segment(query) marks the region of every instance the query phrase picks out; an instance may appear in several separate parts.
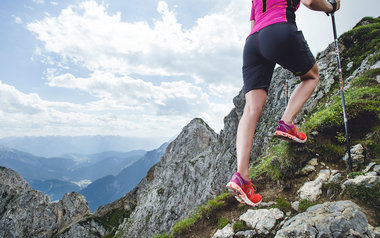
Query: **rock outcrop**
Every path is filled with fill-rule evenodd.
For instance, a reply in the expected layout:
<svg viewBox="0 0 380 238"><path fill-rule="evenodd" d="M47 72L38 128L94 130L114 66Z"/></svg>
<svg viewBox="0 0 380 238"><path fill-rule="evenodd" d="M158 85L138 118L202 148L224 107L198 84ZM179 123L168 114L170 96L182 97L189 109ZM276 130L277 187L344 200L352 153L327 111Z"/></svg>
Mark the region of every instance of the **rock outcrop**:
<svg viewBox="0 0 380 238"><path fill-rule="evenodd" d="M213 169L213 159L210 155L216 152L211 145L217 143L217 134L204 122L200 119L194 119L186 126L175 140L168 146L165 154L161 159L149 172L146 178L143 179L137 188L137 201L136 208L125 222L121 226L125 237L150 237L155 233L168 231L174 223L180 219L190 215L194 210L194 208L201 205L217 194L213 190L211 179L212 175L217 176L217 170Z"/></svg>
<svg viewBox="0 0 380 238"><path fill-rule="evenodd" d="M281 229L276 234L275 238L306 237L362 237L364 238L373 237L372 233L368 228L367 218L358 206L354 203L350 201L339 201L337 202L329 202L311 207L305 212L297 215L285 222Z"/></svg>
<svg viewBox="0 0 380 238"><path fill-rule="evenodd" d="M240 215L240 220L244 221L247 225L249 228L253 230L255 235L266 235L270 234L270 233L279 221L281 221L284 217L284 213L277 208L273 208L271 209L263 209L253 210L251 209L249 210L241 216Z"/></svg>
<svg viewBox="0 0 380 238"><path fill-rule="evenodd" d="M74 192L66 195L59 201L55 203L51 203L48 195L42 193L33 189L21 176L14 171L0 166L0 195L1 199L0 204L0 237L50 237L65 228L74 223L90 212L87 202L83 196Z"/></svg>
<svg viewBox="0 0 380 238"><path fill-rule="evenodd" d="M240 217L240 220L244 221L247 225L248 230L234 233L232 224L228 224L225 228L219 230L214 234L213 238L236 237L249 237L266 236L275 234L275 238L311 237L353 237L370 238L375 237L377 228L369 226L366 216L356 204L350 201L340 201L336 202L327 202L317 205L311 207L304 212L297 215L291 218L286 217L287 221L278 222L285 218L283 213L278 209L269 209L249 210ZM280 229L276 232L276 226L280 226Z"/></svg>

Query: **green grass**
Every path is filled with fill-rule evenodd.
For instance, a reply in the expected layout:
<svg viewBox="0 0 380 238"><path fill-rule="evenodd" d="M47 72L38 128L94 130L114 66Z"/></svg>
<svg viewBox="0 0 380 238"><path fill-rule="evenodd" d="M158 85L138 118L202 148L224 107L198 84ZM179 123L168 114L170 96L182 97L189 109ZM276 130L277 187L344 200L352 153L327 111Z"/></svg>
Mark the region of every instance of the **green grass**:
<svg viewBox="0 0 380 238"><path fill-rule="evenodd" d="M366 149L366 155L369 160L370 161L375 162L379 164L380 162L380 125L375 127L374 127L370 133L364 138L359 141Z"/></svg>
<svg viewBox="0 0 380 238"><path fill-rule="evenodd" d="M157 191L158 196L159 195L163 195L165 190L163 189L165 188L159 188Z"/></svg>
<svg viewBox="0 0 380 238"><path fill-rule="evenodd" d="M238 221L233 224L233 229L235 233L241 231L247 230L248 228L242 221Z"/></svg>
<svg viewBox="0 0 380 238"><path fill-rule="evenodd" d="M170 238L171 236L167 233L163 233L163 234L156 235L152 238Z"/></svg>
<svg viewBox="0 0 380 238"><path fill-rule="evenodd" d="M218 229L222 229L230 222L228 218L223 217L219 217L221 218L218 218Z"/></svg>
<svg viewBox="0 0 380 238"><path fill-rule="evenodd" d="M330 199L334 198L334 197L339 195L342 190L341 185L338 183L330 182L326 184L324 184L323 183L322 188L326 193Z"/></svg>
<svg viewBox="0 0 380 238"><path fill-rule="evenodd" d="M294 165L292 159L293 157L293 153L289 144L290 143L284 142L286 143L281 143L277 145L272 146L267 150L265 154L261 156L258 160L259 162L250 169L250 175L255 178L261 175L265 174L270 180L275 181L281 180L285 178L290 175L294 168Z"/></svg>
<svg viewBox="0 0 380 238"><path fill-rule="evenodd" d="M129 216L131 212L125 210L121 208L115 208L103 216L102 217L98 217L88 218L90 219L94 219L94 221L102 225L109 233L102 237L105 237L103 238L111 237L115 237L115 234L119 226L125 218L129 217Z"/></svg>
<svg viewBox="0 0 380 238"><path fill-rule="evenodd" d="M226 200L230 195L231 197L230 193L225 193L209 201L206 205L199 207L193 214L193 215L183 220L176 223L172 228L170 232L171 237L180 237L181 234L183 234L188 231L195 226L197 222L201 221L202 219L207 220L215 219L215 217L213 216L216 211L225 208L227 205Z"/></svg>
<svg viewBox="0 0 380 238"><path fill-rule="evenodd" d="M344 45L344 49L341 54L343 69L343 77L351 75L354 70L361 65L363 59L369 55L376 53L372 58L374 62L380 58L380 17L374 18L366 17L361 20L354 29L343 34L339 40ZM346 107L347 115L349 120L359 118L364 115L371 120L369 124L380 121L380 88L375 76L380 75L380 69L372 69L364 73L359 77L354 79L351 83L351 87L345 92ZM345 139L343 125L342 103L340 94L333 96L334 90L325 97L330 102L327 106L326 101L322 101L316 112L309 117L301 128L305 132L329 130L335 132L330 136L339 144L345 144ZM354 62L353 66L349 71L345 71L347 63ZM338 89L338 80L336 80L332 88ZM337 152L340 153L338 148L331 148ZM362 25L364 22L368 22L371 24Z"/></svg>
<svg viewBox="0 0 380 238"><path fill-rule="evenodd" d="M300 201L299 206L299 211L301 212L305 212L308 208L317 204L319 203L315 203L310 201L306 199L302 199L304 200Z"/></svg>
<svg viewBox="0 0 380 238"><path fill-rule="evenodd" d="M271 206L271 208L277 208L281 210L282 212L286 213L290 211L291 210L291 206L290 202L288 202L284 197L280 197L276 199L276 204Z"/></svg>
<svg viewBox="0 0 380 238"><path fill-rule="evenodd" d="M364 58L365 58L372 53L380 50L380 17L376 18L367 18L362 19L357 25L354 29L343 34L339 39L340 43L342 43L345 47L351 50L344 50L341 55L343 60L343 75L349 75L360 65ZM353 62L353 67L349 70L345 67L348 62ZM370 24L364 25L360 24L365 21L370 22Z"/></svg>
<svg viewBox="0 0 380 238"><path fill-rule="evenodd" d="M318 131L318 136L309 136L308 140L306 144L308 151L314 154L317 153L322 157L327 158L331 161L339 160L345 153L346 149L345 145L346 141L342 108L342 101L340 95L331 96L328 106L324 104L319 107L316 111L307 118L305 123L301 126L301 130L309 134L314 131ZM380 119L380 89L379 84L374 82L374 75L380 73L378 70L370 70L361 76L352 80L351 87L345 93L346 108L351 144L356 143L368 133L374 130L379 125ZM373 141L369 138L367 144L375 148L375 153L378 155L380 151L380 146L377 145L379 140Z"/></svg>
<svg viewBox="0 0 380 238"><path fill-rule="evenodd" d="M349 178L354 178L358 176L366 174L365 173L360 171L358 172L352 172L349 174L348 175Z"/></svg>
<svg viewBox="0 0 380 238"><path fill-rule="evenodd" d="M346 91L345 97L346 101L347 115L349 119L357 117L361 114L365 113L369 114L373 114L376 119L380 119L379 117L380 109L380 87L354 87ZM343 116L342 111L341 96L335 96L332 100L332 104L324 109L321 110L313 114L306 122L303 126L305 131L320 130L326 128L335 128L343 126Z"/></svg>

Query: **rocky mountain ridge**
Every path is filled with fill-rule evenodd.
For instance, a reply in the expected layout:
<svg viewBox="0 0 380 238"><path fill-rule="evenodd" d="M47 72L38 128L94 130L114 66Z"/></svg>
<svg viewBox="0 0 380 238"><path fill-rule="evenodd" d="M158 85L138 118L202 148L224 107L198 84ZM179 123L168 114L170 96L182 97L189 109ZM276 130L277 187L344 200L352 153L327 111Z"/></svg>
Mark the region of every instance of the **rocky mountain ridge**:
<svg viewBox="0 0 380 238"><path fill-rule="evenodd" d="M47 195L35 190L18 174L12 170L0 166L0 192L1 196L0 207L0 237L50 237L58 231L67 227L79 220L84 216L91 213L84 197L74 192L69 194L65 194L60 202L52 203Z"/></svg>
<svg viewBox="0 0 380 238"><path fill-rule="evenodd" d="M379 157L380 93L379 85L380 69L380 51L379 46L380 18L367 18L362 20L354 30L339 38L346 78L347 100L352 142L361 144L365 152L358 152L355 162L356 174L348 174L342 158L344 154L344 141L341 137L341 115L338 111L339 101L336 79L337 71L334 49L332 45L318 55L317 59L320 70L320 81L314 93L295 120L295 124L304 124L310 140L304 145L291 144L272 139L272 134L286 104L284 90L285 80L289 81L290 93L299 81L287 71L281 68L275 70L264 111L258 123L252 155L252 175L264 198L264 203L256 209L247 210L247 206L238 204L230 194L215 197L225 192L225 185L236 168L236 154L235 141L237 125L242 114L245 101L242 91L234 100L235 108L224 119L225 127L218 135L201 119L193 119L168 147L160 162L150 169L147 175L134 189L121 199L99 208L94 214L81 216L77 222L73 218L71 226L66 226L51 233L58 237L239 237L379 237L379 229L368 225L367 219L373 226L379 226L378 201L379 171ZM7 202L10 211L15 206L28 206ZM10 215L3 216L0 212L0 221L9 219ZM282 195L287 195L287 201L276 200ZM307 210L302 208L307 201L312 204ZM225 218L224 226L217 224ZM363 193L363 188L374 193ZM23 219L17 219L18 224L23 224ZM323 204L314 205L315 200ZM354 194L358 197L349 197Z"/></svg>

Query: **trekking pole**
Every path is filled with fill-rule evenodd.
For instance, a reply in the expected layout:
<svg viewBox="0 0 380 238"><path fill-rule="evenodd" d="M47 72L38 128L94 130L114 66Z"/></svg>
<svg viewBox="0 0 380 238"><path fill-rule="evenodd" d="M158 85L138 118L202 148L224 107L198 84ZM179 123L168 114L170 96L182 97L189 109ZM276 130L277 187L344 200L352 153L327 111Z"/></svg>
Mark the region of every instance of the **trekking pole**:
<svg viewBox="0 0 380 238"><path fill-rule="evenodd" d="M289 92L288 87L288 82L291 76L289 76L289 71L286 71L285 84L285 103L286 105L284 106L287 106L289 101L288 92Z"/></svg>
<svg viewBox="0 0 380 238"><path fill-rule="evenodd" d="M343 111L344 123L346 137L346 141L348 154L348 159L349 169L351 173L352 171L352 162L350 148L349 135L347 122L347 118L345 104L344 92L343 81L342 70L340 58L339 53L339 48L338 44L336 26L334 13L329 13L331 14L333 30L334 38L334 43L336 48L336 52L338 65L339 74L340 94L341 94Z"/></svg>
<svg viewBox="0 0 380 238"><path fill-rule="evenodd" d="M286 104L288 104L288 82L286 79Z"/></svg>

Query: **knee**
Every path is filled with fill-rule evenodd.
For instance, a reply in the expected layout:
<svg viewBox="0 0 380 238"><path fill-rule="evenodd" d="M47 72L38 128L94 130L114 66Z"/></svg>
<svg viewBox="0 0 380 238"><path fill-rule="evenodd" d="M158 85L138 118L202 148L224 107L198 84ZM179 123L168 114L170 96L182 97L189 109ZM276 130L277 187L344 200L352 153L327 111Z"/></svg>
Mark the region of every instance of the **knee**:
<svg viewBox="0 0 380 238"><path fill-rule="evenodd" d="M310 80L310 82L314 82L316 86L317 82L318 84L319 78L319 69L316 63L315 64L306 74L301 76L301 80L303 81L306 80Z"/></svg>
<svg viewBox="0 0 380 238"><path fill-rule="evenodd" d="M246 104L244 108L244 112L245 116L249 117L250 118L255 118L260 116L263 110L263 106L259 105L250 105Z"/></svg>

